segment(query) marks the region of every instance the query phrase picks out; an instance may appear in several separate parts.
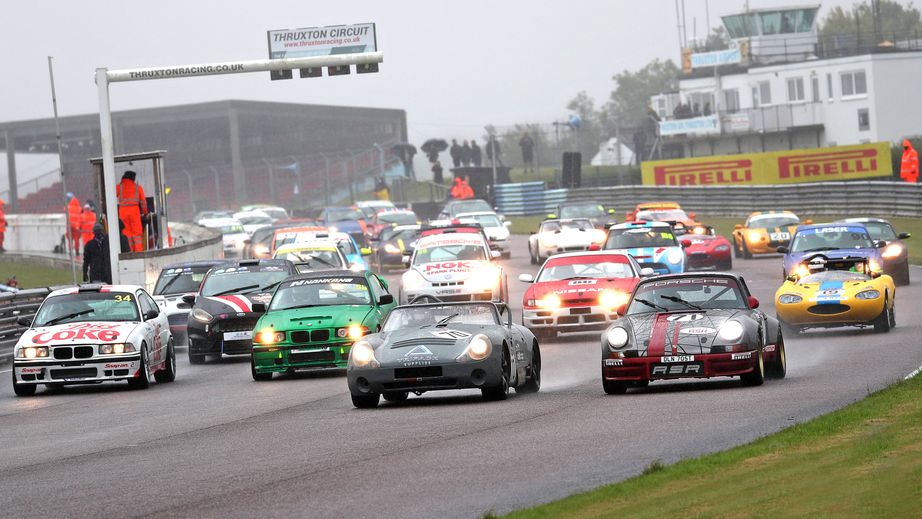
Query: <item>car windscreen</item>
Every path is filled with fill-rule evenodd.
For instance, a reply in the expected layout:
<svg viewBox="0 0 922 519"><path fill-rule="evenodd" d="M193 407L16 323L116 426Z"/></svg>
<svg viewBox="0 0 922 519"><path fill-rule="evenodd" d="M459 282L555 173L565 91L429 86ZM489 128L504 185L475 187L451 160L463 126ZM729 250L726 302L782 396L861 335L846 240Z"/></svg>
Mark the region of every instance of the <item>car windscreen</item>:
<svg viewBox="0 0 922 519"><path fill-rule="evenodd" d="M417 248L415 255L414 264L420 264L436 262L460 260L486 260L484 249L482 245L464 244L452 244L448 245L436 245Z"/></svg>
<svg viewBox="0 0 922 519"><path fill-rule="evenodd" d="M361 211L348 208L333 208L327 210L326 217L327 221L335 222L340 221L354 221L363 220L365 217Z"/></svg>
<svg viewBox="0 0 922 519"><path fill-rule="evenodd" d="M706 277L679 278L649 281L638 286L627 310L627 315L657 312L690 311L714 309L748 309L748 303L744 299L736 281L730 277Z"/></svg>
<svg viewBox="0 0 922 519"><path fill-rule="evenodd" d="M378 222L384 224L411 225L418 223L417 217L414 213L404 212L396 212L392 213L386 213L378 215Z"/></svg>
<svg viewBox="0 0 922 519"><path fill-rule="evenodd" d="M85 293L66 294L48 298L42 305L33 322L33 327L49 326L65 323L93 321L141 321L134 295L130 293L120 292L83 292Z"/></svg>
<svg viewBox="0 0 922 519"><path fill-rule="evenodd" d="M652 247L672 247L677 246L676 239L671 228L665 227L645 227L618 229L610 229L605 249L611 249L643 248Z"/></svg>
<svg viewBox="0 0 922 519"><path fill-rule="evenodd" d="M793 216L773 216L757 217L759 216L750 218L750 219L747 225L748 228L757 229L767 229L784 228L799 225L800 222L798 218Z"/></svg>
<svg viewBox="0 0 922 519"><path fill-rule="evenodd" d="M275 231L272 227L267 227L255 231L251 238L251 243L255 245L264 245L268 246L271 242Z"/></svg>
<svg viewBox="0 0 922 519"><path fill-rule="evenodd" d="M637 276L627 258L611 260L595 257L573 257L569 258L551 258L539 273L536 282L542 282L586 278L601 278L605 279L616 278L631 278Z"/></svg>
<svg viewBox="0 0 922 519"><path fill-rule="evenodd" d="M561 218L593 218L607 215L603 206L596 204L583 204L581 205L570 205L562 206L557 216Z"/></svg>
<svg viewBox="0 0 922 519"><path fill-rule="evenodd" d="M359 252L353 244L353 241L350 239L339 239L335 241L338 249L346 256L359 254Z"/></svg>
<svg viewBox="0 0 922 519"><path fill-rule="evenodd" d="M163 270L155 286L154 295L162 295L181 294L198 292L202 281L210 267L205 266L201 267L182 267Z"/></svg>
<svg viewBox="0 0 922 519"><path fill-rule="evenodd" d="M272 219L267 216L261 216L256 215L252 216L246 216L238 217L238 220L244 225L269 225L272 223Z"/></svg>
<svg viewBox="0 0 922 519"><path fill-rule="evenodd" d="M503 224L495 214L485 214L483 215L469 215L461 217L462 221L470 220L475 222L485 228L490 227L503 227Z"/></svg>
<svg viewBox="0 0 922 519"><path fill-rule="evenodd" d="M379 241L404 240L404 242L408 243L413 240L418 236L419 231L415 229L410 229L396 230L392 228L384 228L379 235Z"/></svg>
<svg viewBox="0 0 922 519"><path fill-rule="evenodd" d="M683 221L688 220L688 217L684 210L678 209L671 209L667 210L652 210L637 212L636 219L644 221Z"/></svg>
<svg viewBox="0 0 922 519"><path fill-rule="evenodd" d="M485 200L471 200L469 201L459 202L455 203L450 206L450 212L452 216L465 213L487 211L493 211L493 209Z"/></svg>
<svg viewBox="0 0 922 519"><path fill-rule="evenodd" d="M883 222L865 222L864 225L873 240L880 240L889 241L896 240L897 236L890 224Z"/></svg>
<svg viewBox="0 0 922 519"><path fill-rule="evenodd" d="M867 281L872 278L863 273L843 270L833 270L831 271L826 271L810 274L798 280L798 284L821 284L825 282Z"/></svg>
<svg viewBox="0 0 922 519"><path fill-rule="evenodd" d="M281 310L319 306L344 305L371 305L371 297L368 285L363 277L332 277L330 278L302 279L282 283L275 293L269 306L269 310Z"/></svg>
<svg viewBox="0 0 922 519"><path fill-rule="evenodd" d="M341 268L346 266L337 250L327 250L306 249L302 250L294 250L286 252L278 252L275 258L286 259L296 264L299 271Z"/></svg>
<svg viewBox="0 0 922 519"><path fill-rule="evenodd" d="M817 228L801 229L795 234L791 246L791 252L817 252L833 250L871 248L873 247L870 236L864 227L842 226L830 226Z"/></svg>
<svg viewBox="0 0 922 519"><path fill-rule="evenodd" d="M201 294L205 296L225 295L241 293L254 293L269 289L276 283L288 277L289 271L282 267L274 265L254 266L236 266L216 268L207 277L202 287Z"/></svg>
<svg viewBox="0 0 922 519"><path fill-rule="evenodd" d="M406 328L416 328L424 326L432 326L438 323L471 324L491 325L500 324L494 307L489 304L466 304L462 305L443 305L407 306L397 308L391 312L386 321L382 331L389 332Z"/></svg>

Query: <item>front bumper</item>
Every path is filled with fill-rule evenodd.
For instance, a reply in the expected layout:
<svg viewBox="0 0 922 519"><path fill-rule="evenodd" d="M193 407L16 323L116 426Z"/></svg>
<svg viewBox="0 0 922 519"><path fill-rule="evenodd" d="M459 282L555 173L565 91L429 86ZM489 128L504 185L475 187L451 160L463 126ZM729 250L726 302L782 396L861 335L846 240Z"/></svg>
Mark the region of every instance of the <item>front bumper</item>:
<svg viewBox="0 0 922 519"><path fill-rule="evenodd" d="M555 330L561 332L577 332L589 330L604 329L613 321L619 317L613 309L600 306L574 306L555 309L523 308L523 324L531 330Z"/></svg>
<svg viewBox="0 0 922 519"><path fill-rule="evenodd" d="M253 330L261 314L249 313L239 317L216 319L208 323L203 323L195 319L189 319L187 327L189 354L208 354L213 355L224 354L233 355L250 354L252 350L252 345Z"/></svg>
<svg viewBox="0 0 922 519"><path fill-rule="evenodd" d="M560 254L570 252L574 252L587 251L591 245L591 243L572 243L570 244L561 244L560 246L550 247L539 244L539 256L543 258L548 258L556 254Z"/></svg>
<svg viewBox="0 0 922 519"><path fill-rule="evenodd" d="M868 325L881 314L884 308L884 299L881 297L875 300L860 301L855 299L849 299L837 304L829 304L819 305L815 302L806 302L783 305L776 301L776 313L779 319L790 325L799 326L833 327L842 326ZM818 310L830 313L814 313Z"/></svg>
<svg viewBox="0 0 922 519"><path fill-rule="evenodd" d="M86 359L64 361L60 360L14 360L13 370L17 383L28 384L72 384L93 383L133 379L137 376L141 365L141 357L139 352L127 355L97 357Z"/></svg>
<svg viewBox="0 0 922 519"><path fill-rule="evenodd" d="M499 293L491 289L483 291L475 291L473 292L462 286L444 287L435 287L404 292L404 296L407 302L411 301L415 298L422 296L429 296L437 298L443 302L464 302L493 301L499 299L494 299L494 295Z"/></svg>
<svg viewBox="0 0 922 519"><path fill-rule="evenodd" d="M479 362L451 363L417 367L392 366L367 369L349 368L347 375L348 386L353 395L377 394L396 391L424 391L492 387L501 383L501 365L498 359L490 358Z"/></svg>
<svg viewBox="0 0 922 519"><path fill-rule="evenodd" d="M253 367L257 373L271 373L292 371L332 369L346 369L353 341L339 343L304 345L274 345L270 346L258 345L252 346Z"/></svg>
<svg viewBox="0 0 922 519"><path fill-rule="evenodd" d="M758 367L758 351L751 350L744 352L707 354L699 355L615 358L611 354L602 360L602 372L604 380L615 381L639 381L662 380L685 378L705 378L727 376L737 376L751 372ZM763 360L769 360L767 354Z"/></svg>

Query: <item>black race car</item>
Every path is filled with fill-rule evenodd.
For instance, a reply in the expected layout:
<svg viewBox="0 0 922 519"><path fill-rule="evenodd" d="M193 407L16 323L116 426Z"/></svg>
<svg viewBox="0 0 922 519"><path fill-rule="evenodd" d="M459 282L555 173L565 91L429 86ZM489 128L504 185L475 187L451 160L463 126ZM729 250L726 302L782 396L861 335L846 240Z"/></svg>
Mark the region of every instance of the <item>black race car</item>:
<svg viewBox="0 0 922 519"><path fill-rule="evenodd" d="M512 323L510 309L504 305L487 302L467 303L436 303L400 306L391 312L380 333L369 335L352 345L347 370L348 384L354 405L360 408L377 407L381 395L388 401L403 401L411 391L418 395L433 390L480 388L485 400L505 400L511 386L521 393L536 392L540 389L541 358L538 342L533 334L523 326Z"/></svg>
<svg viewBox="0 0 922 519"><path fill-rule="evenodd" d="M908 255L908 247L905 242L912 236L906 232L897 233L889 221L878 218L849 218L834 223L860 223L864 225L873 240L887 242L881 252L884 273L890 275L897 285L910 285L910 271Z"/></svg>
<svg viewBox="0 0 922 519"><path fill-rule="evenodd" d="M744 385L761 385L766 376L784 378L786 371L786 360L782 333L778 321L758 310L758 302L750 293L742 276L727 273L694 274L684 273L643 279L636 287L628 304L618 310L619 317L603 334L601 340L602 355L601 364L603 390L609 394L622 394L630 387L643 387L653 380L739 376Z"/></svg>
<svg viewBox="0 0 922 519"><path fill-rule="evenodd" d="M401 225L382 229L375 238L371 240L372 258L372 267L378 272L383 272L387 269L395 268L404 269L403 255L409 255L418 238L421 225Z"/></svg>
<svg viewBox="0 0 922 519"><path fill-rule="evenodd" d="M269 303L274 288L287 277L298 273L295 267L290 261L279 259L243 260L222 263L212 268L203 280L200 295L185 295L182 300L193 305L187 327L189 340L188 353L190 363L199 364L205 361L207 355L238 354L249 355L252 351L252 335L255 324L263 312L253 311L253 303Z"/></svg>
<svg viewBox="0 0 922 519"><path fill-rule="evenodd" d="M183 300L183 296L198 293L207 272L213 267L223 262L220 260L201 260L170 264L162 269L154 288L153 297L163 312L167 315L169 326L176 344L187 344L187 323L191 309L191 304Z"/></svg>
<svg viewBox="0 0 922 519"><path fill-rule="evenodd" d="M587 201L583 202L565 202L558 205L552 217L560 219L589 218L595 228L600 229L607 230L609 226L617 223L614 209L610 208L606 210L602 204L592 201Z"/></svg>

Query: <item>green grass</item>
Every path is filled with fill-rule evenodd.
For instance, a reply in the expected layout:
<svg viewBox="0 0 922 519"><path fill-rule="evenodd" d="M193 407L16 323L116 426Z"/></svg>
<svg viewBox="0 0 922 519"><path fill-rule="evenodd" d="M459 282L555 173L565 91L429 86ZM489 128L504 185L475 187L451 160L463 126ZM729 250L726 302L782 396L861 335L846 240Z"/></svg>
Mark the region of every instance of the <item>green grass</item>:
<svg viewBox="0 0 922 519"><path fill-rule="evenodd" d="M922 511L922 411L922 375L876 393L842 409L730 450L683 461L663 468L652 468L655 460L641 476L530 509L514 512L506 516L514 519L627 517L640 518L679 517L918 517Z"/></svg>
<svg viewBox="0 0 922 519"><path fill-rule="evenodd" d="M29 262L0 259L0 283L5 283L8 278L15 275L21 289L34 288L68 284L73 283L72 272L68 269L58 269ZM80 274L78 267L78 278Z"/></svg>

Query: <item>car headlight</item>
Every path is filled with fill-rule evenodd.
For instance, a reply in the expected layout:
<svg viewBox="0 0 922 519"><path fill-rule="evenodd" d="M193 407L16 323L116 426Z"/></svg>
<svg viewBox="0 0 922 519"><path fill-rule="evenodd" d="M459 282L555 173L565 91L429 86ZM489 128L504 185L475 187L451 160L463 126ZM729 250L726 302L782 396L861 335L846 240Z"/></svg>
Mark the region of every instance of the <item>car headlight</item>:
<svg viewBox="0 0 922 519"><path fill-rule="evenodd" d="M593 243L597 243L602 244L606 241L607 235L605 231L598 229L592 229L591 234Z"/></svg>
<svg viewBox="0 0 922 519"><path fill-rule="evenodd" d="M901 255L904 249L902 245L897 243L892 243L885 247L882 253L882 257L887 258L895 258Z"/></svg>
<svg viewBox="0 0 922 519"><path fill-rule="evenodd" d="M469 277L465 284L471 286L473 290L485 290L493 288L497 286L500 272L497 268L487 265L486 265L473 271Z"/></svg>
<svg viewBox="0 0 922 519"><path fill-rule="evenodd" d="M464 351L456 360L462 361L467 360L479 361L488 357L492 352L492 343L485 335L475 335L470 341Z"/></svg>
<svg viewBox="0 0 922 519"><path fill-rule="evenodd" d="M758 231L749 231L746 236L748 241L751 243L754 243L759 241L761 233Z"/></svg>
<svg viewBox="0 0 922 519"><path fill-rule="evenodd" d="M334 233L338 232L338 228L335 226L329 226L328 229L330 233Z"/></svg>
<svg viewBox="0 0 922 519"><path fill-rule="evenodd" d="M744 329L741 323L734 320L726 322L721 328L718 333L718 337L723 340L729 342L734 342L738 340L742 337Z"/></svg>
<svg viewBox="0 0 922 519"><path fill-rule="evenodd" d="M129 343L116 343L112 344L103 344L98 347L98 353L101 355L117 355L127 353L131 353L135 351L135 349L133 345Z"/></svg>
<svg viewBox="0 0 922 519"><path fill-rule="evenodd" d="M410 270L403 275L402 280L404 289L409 291L418 290L426 287L428 284L421 274L415 270Z"/></svg>
<svg viewBox="0 0 922 519"><path fill-rule="evenodd" d="M388 243L389 244L385 244L384 249L386 253L393 254L399 254L401 251L398 247L392 244Z"/></svg>
<svg viewBox="0 0 922 519"><path fill-rule="evenodd" d="M612 328L606 332L606 339L608 342L610 349L620 349L627 345L629 336L625 328L617 326Z"/></svg>
<svg viewBox="0 0 922 519"><path fill-rule="evenodd" d="M714 250L717 252L722 252L729 251L729 246L725 245L720 245L714 248Z"/></svg>
<svg viewBox="0 0 922 519"><path fill-rule="evenodd" d="M350 360L355 367L363 368L366 367L376 367L379 365L375 355L374 349L368 341L358 341L351 349Z"/></svg>
<svg viewBox="0 0 922 519"><path fill-rule="evenodd" d="M802 302L803 298L799 295L793 294L782 294L778 299L779 303L784 304L793 304Z"/></svg>
<svg viewBox="0 0 922 519"><path fill-rule="evenodd" d="M283 342L285 341L286 336L285 332L278 331L267 329L268 330L263 330L257 333L255 342L262 344L273 344Z"/></svg>
<svg viewBox="0 0 922 519"><path fill-rule="evenodd" d="M204 310L200 308L194 308L190 314L192 318L198 321L206 323L210 322L215 318L211 314Z"/></svg>
<svg viewBox="0 0 922 519"><path fill-rule="evenodd" d="M542 246L547 248L551 248L556 247L556 240L552 238L541 238L540 241Z"/></svg>
<svg viewBox="0 0 922 519"><path fill-rule="evenodd" d="M27 346L21 348L18 352L17 357L26 359L43 358L48 357L49 353L49 348L45 346Z"/></svg>
<svg viewBox="0 0 922 519"><path fill-rule="evenodd" d="M860 292L855 295L856 299L869 300L876 299L880 297L880 291L873 289L865 290Z"/></svg>
<svg viewBox="0 0 922 519"><path fill-rule="evenodd" d="M554 310L560 308L561 304L561 300L559 296L555 294L549 294L536 301L536 305L540 308Z"/></svg>
<svg viewBox="0 0 922 519"><path fill-rule="evenodd" d="M356 340L360 338L365 334L366 330L364 327L358 324L350 324L347 329L347 334L350 339Z"/></svg>
<svg viewBox="0 0 922 519"><path fill-rule="evenodd" d="M871 258L868 263L870 271L873 272L878 272L882 271L882 267L879 261L873 258Z"/></svg>
<svg viewBox="0 0 922 519"><path fill-rule="evenodd" d="M803 278L809 275L810 273L809 267L803 264L799 264L795 269L793 273L799 278Z"/></svg>
<svg viewBox="0 0 922 519"><path fill-rule="evenodd" d="M684 257L683 252L677 249L672 249L667 252L666 257L667 261L672 264L677 264L681 263Z"/></svg>
<svg viewBox="0 0 922 519"><path fill-rule="evenodd" d="M616 308L628 302L628 295L624 292L612 290L603 290L599 295L599 305L606 308Z"/></svg>
<svg viewBox="0 0 922 519"><path fill-rule="evenodd" d="M259 256L268 255L269 253L269 249L267 246L263 245L256 245L253 249L253 253L255 256Z"/></svg>

